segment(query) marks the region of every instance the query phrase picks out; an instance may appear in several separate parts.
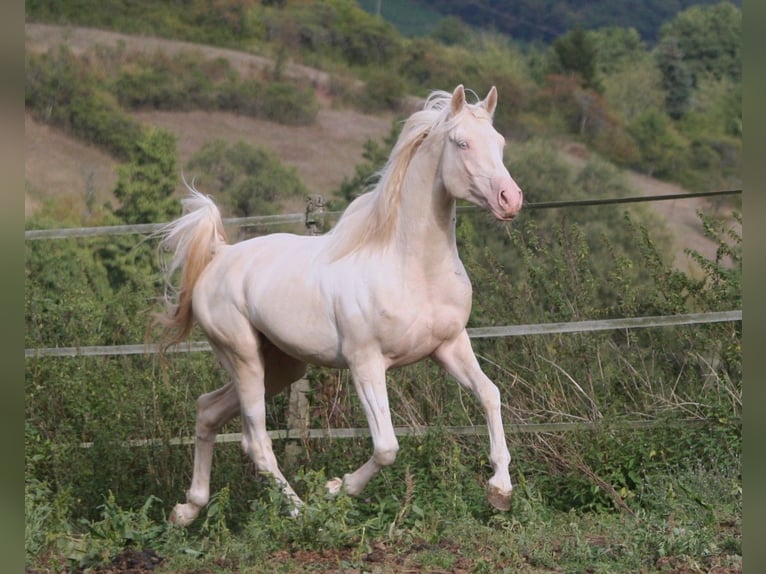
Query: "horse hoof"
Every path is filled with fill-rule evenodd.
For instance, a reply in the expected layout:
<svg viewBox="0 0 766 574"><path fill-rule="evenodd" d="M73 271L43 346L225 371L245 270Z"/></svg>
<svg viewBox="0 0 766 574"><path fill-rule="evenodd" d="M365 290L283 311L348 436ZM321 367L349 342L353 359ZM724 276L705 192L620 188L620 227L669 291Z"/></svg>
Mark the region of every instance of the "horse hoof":
<svg viewBox="0 0 766 574"><path fill-rule="evenodd" d="M185 527L192 523L199 513L199 509L195 506L187 503L188 504L177 504L171 512L169 518L169 522L180 526Z"/></svg>
<svg viewBox="0 0 766 574"><path fill-rule="evenodd" d="M337 477L330 480L326 483L326 487L330 495L338 495L341 491L343 484L343 480Z"/></svg>
<svg viewBox="0 0 766 574"><path fill-rule="evenodd" d="M490 504L496 509L502 511L509 511L511 506L511 498L512 490L505 491L491 484L488 489L488 499Z"/></svg>

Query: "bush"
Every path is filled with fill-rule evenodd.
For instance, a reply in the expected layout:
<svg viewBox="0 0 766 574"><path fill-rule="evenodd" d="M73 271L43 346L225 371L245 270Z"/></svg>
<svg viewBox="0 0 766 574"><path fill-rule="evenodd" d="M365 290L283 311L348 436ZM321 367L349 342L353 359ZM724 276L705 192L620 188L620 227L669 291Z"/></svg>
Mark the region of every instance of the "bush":
<svg viewBox="0 0 766 574"><path fill-rule="evenodd" d="M71 52L66 46L62 45L58 51L38 56L28 53L26 63L25 105L38 120L50 123L70 132L77 137L103 147L121 159L129 158L142 134L142 126L123 112L115 98L91 77L87 69Z"/></svg>
<svg viewBox="0 0 766 574"><path fill-rule="evenodd" d="M293 168L283 166L273 151L263 148L255 148L244 142L239 142L230 146L220 140L206 143L189 161L186 167L191 173L200 172L200 182L206 190L215 194L218 202L231 216L242 217L277 213L286 200L298 197L304 198L308 191Z"/></svg>

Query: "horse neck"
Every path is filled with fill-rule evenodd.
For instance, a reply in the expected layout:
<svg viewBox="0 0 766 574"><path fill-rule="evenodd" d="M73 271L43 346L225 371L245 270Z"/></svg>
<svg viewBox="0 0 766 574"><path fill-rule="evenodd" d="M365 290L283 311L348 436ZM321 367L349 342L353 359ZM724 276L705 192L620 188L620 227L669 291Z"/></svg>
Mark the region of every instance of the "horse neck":
<svg viewBox="0 0 766 574"><path fill-rule="evenodd" d="M448 194L438 173L441 159L441 147L432 145L417 152L412 159L405 175L401 191L402 195L399 216L396 228L395 241L407 259L426 267L439 265L454 258L457 254L455 228L455 200Z"/></svg>

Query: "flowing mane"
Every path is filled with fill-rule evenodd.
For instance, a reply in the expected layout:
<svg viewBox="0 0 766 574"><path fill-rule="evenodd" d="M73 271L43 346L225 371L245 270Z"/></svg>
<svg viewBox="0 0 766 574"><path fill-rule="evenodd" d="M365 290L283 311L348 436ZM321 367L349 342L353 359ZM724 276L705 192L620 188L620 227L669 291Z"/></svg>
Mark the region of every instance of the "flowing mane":
<svg viewBox="0 0 766 574"><path fill-rule="evenodd" d="M391 238L394 231L404 177L413 157L425 139L432 135L440 135L451 129L456 121L456 117L450 117L450 102L453 94L445 91L433 91L425 102L423 109L412 114L405 122L401 133L385 166L377 174L376 182L371 190L353 200L335 226L329 233L332 239L330 248L334 259L338 259L355 251L363 245L381 245Z"/></svg>

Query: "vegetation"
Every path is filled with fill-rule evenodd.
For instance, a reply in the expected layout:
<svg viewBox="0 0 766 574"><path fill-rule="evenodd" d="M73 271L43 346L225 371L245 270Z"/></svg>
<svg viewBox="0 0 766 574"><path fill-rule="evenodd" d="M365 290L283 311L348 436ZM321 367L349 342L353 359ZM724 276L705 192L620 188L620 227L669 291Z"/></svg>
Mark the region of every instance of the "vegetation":
<svg viewBox="0 0 766 574"><path fill-rule="evenodd" d="M310 505L298 520L287 518L280 493L251 471L237 444L218 445L213 479L214 498L201 521L186 532L165 524L165 514L187 487L190 447L172 445L171 439L192 434L195 395L223 384L223 373L208 354L182 354L161 367L145 356L28 359L26 388L27 562L44 571L103 566L129 550L164 557L169 571L217 567L258 571L296 571L303 553L352 567L379 555L393 572L403 562L449 568L462 553L471 569L493 571L598 565L604 571L650 571L659 564L736 563L740 556L741 330L738 322L702 326L475 341L484 369L502 386L506 419L515 423L592 421L598 430L510 436L517 490L510 515L496 514L485 502L482 484L488 474L486 452L471 438L448 435L443 427L482 424L483 416L475 402L428 363L391 372L391 402L398 424L433 427L426 437L404 439L398 463L377 477L361 499L328 500L321 489L325 476L339 475L368 455L368 440L306 441L299 456L284 457L285 442L275 442L276 453ZM740 237L708 218L709 233L721 243L720 260L704 261L705 277L697 280L668 268L646 227L652 219L634 212L616 234L612 214L534 211L512 228L490 224L477 211L460 215L460 246L476 291L472 324L525 323L738 308L740 304ZM27 243L26 347L134 343L142 337L151 303L161 289L149 241L129 251L94 239ZM614 168L596 161L577 175L532 142L516 150L518 179L552 197L563 184L575 194L599 187L620 195L620 177ZM365 426L347 374L316 369L310 371L312 427ZM270 400L269 428L286 428L286 396ZM219 159L222 173L236 165L221 146L212 146L203 157ZM525 154L551 162L547 171L523 169ZM651 429L634 429L623 422L637 417L654 423ZM124 185L126 196L149 193L143 185ZM139 448L125 443L148 437L157 441ZM284 548L293 553L283 567L262 565L283 562ZM121 173L135 173L136 165L128 165ZM125 205L142 204L132 196Z"/></svg>
<svg viewBox="0 0 766 574"><path fill-rule="evenodd" d="M505 420L513 424L590 423L572 432L509 433L516 489L510 513L497 513L486 503L483 486L489 474L486 448L477 448L477 437L451 434L446 427L483 425L483 415L475 401L429 362L390 372L390 398L396 425L430 428L424 436L404 438L397 463L375 478L361 498L328 498L322 487L327 477L344 473L369 456L368 439L305 440L299 453L286 458L287 441L275 441L276 454L308 505L299 518L286 517L282 495L266 478L255 475L236 442L217 446L212 481L213 501L188 531L167 524L166 514L188 486L192 450L174 439L193 435L195 397L226 382L209 353L181 353L162 365L148 355L26 359L26 566L38 572L105 571L121 560L159 562L157 572L296 572L310 562L316 570L523 572L570 571L615 572L741 568L741 323L733 323L474 340L482 366L501 388ZM27 221L27 228L161 222L178 215L176 141L169 133L140 126L129 113L137 109L217 109L293 123L313 122L318 106L312 88L284 80L279 69L289 58L329 69L334 100L369 109L397 109L403 96L463 82L481 92L496 83L504 99L495 122L510 138L506 162L523 189L534 189L534 201L629 195L618 166L628 165L705 190L738 184L741 140L738 9L730 4L690 9L669 20L651 49L636 29L585 27L554 35L551 47L517 45L499 34L478 32L455 18L439 22L427 36L407 39L348 0L317 3L228 1L210 2L108 2L96 11L88 0L67 3L27 2L28 17L191 38L271 54L278 65L264 76L243 78L226 60L207 61L195 53L139 55L112 48L76 55L66 47L44 54L27 53L26 106L33 115L107 149L121 161L113 204L91 205L87 222L51 201ZM603 207L528 210L511 226L498 224L479 211L460 211L458 244L476 293L469 325L522 324L741 309L741 237L735 224L700 212L706 231L720 247L712 260L690 251L702 272L692 277L669 266L664 228L643 208ZM162 291L154 238L114 237L26 242L25 348L136 344L144 339L151 311ZM210 140L183 167L220 201L228 216L276 213L306 195L305 184L269 150ZM346 372L310 370L311 427L361 427L366 423ZM399 131L396 123L386 140L365 145L364 161L334 195L338 205L354 199L384 162ZM550 142L561 136L578 139L598 151L577 171L560 159ZM287 397L270 399L268 428L286 429ZM690 41L699 34L711 39L702 51Z"/></svg>
<svg viewBox="0 0 766 574"><path fill-rule="evenodd" d="M120 49L101 48L91 55L78 57L64 43L57 50L39 55L27 52L26 61L25 106L36 118L61 128L84 140L100 145L120 159L128 159L135 150L135 145L143 129L127 112L140 109L220 110L267 119L288 125L310 124L314 121L318 108L314 91L302 86L275 80L263 81L256 78L243 79L226 59L207 61L196 52L184 52L172 57L159 53L152 56L127 55Z"/></svg>
<svg viewBox="0 0 766 574"><path fill-rule="evenodd" d="M521 44L497 33L477 32L453 17L440 21L426 37L406 38L350 0L335 0L320 3L223 1L216 4L221 19L211 18L206 2L173 3L115 2L114 10L88 9L89 3L27 2L27 17L135 31L136 24L155 26L154 33L258 51L274 57L275 68L259 77L241 77L226 59L206 60L197 53L129 55L120 50L105 50L77 59L64 47L52 54L27 54L26 104L36 117L67 129L125 159L140 129L125 111L143 108L228 110L294 125L314 122L318 107L312 88L282 79L285 62L298 61L331 71L331 90L338 101L368 111L398 109L406 95L464 84L483 94L494 83L504 98L495 121L502 132L520 140L543 133L579 139L616 164L674 180L695 191L739 187L742 145L741 83L741 10L730 2L688 8L666 21L659 31L656 47L649 47L635 27L576 27L553 38L550 46Z"/></svg>
<svg viewBox="0 0 766 574"><path fill-rule="evenodd" d="M624 27L636 27L642 38L648 41L656 41L661 26L681 11L695 5L708 6L720 0L686 0L678 2L665 2L661 0L621 1L595 0L574 2L566 0L523 0L515 2L512 10L507 10L503 0L482 0L467 2L460 0L416 0L412 3L428 6L445 14L453 15L474 26L497 30L519 40L551 42L557 37L578 26L589 29L613 26ZM735 4L741 7L741 0Z"/></svg>

